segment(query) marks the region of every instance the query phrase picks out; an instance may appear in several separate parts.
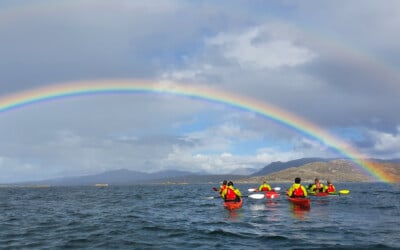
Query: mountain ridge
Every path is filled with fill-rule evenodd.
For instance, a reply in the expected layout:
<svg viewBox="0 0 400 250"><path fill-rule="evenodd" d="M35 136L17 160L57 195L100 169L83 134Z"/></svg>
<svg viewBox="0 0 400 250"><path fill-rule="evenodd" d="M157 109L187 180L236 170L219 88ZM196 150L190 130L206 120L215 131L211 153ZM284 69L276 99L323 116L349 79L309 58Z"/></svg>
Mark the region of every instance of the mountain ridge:
<svg viewBox="0 0 400 250"><path fill-rule="evenodd" d="M330 179L334 181L353 182L368 182L373 181L371 177L364 174L359 168L355 167L355 163L348 159L305 158L284 162L279 161L270 163L263 168L251 174L246 175L240 174L221 174L217 175L209 174L196 173L188 171L174 170L165 170L153 173L147 173L125 169L121 169L106 171L102 173L91 175L66 177L36 181L31 181L16 183L14 185L49 185L53 186L86 185L93 185L101 183L105 184L114 185L147 184L159 184L216 183L225 180L233 180L239 183L259 183L265 180L272 182L292 182L294 178L298 176L302 177L303 181L311 181L317 177L321 179ZM372 161L387 174L392 179L396 182L400 182L400 159L383 160L375 159Z"/></svg>

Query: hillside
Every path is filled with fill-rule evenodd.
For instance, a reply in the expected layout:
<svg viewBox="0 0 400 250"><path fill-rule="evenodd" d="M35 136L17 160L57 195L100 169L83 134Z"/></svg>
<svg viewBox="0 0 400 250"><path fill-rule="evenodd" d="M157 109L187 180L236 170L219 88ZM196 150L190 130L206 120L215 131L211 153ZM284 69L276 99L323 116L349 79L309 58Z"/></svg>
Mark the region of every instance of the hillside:
<svg viewBox="0 0 400 250"><path fill-rule="evenodd" d="M255 176L266 175L284 170L290 168L303 166L303 165L315 162L326 162L330 161L329 159L317 158L301 158L299 159L293 160L285 162L277 161L269 164L260 170L252 174L252 176Z"/></svg>
<svg viewBox="0 0 400 250"><path fill-rule="evenodd" d="M334 182L370 182L374 180L365 174L365 172L354 166L354 162L344 159L331 159L306 158L285 162L274 162L268 165L258 172L268 173L269 174L235 175L229 174L219 175L215 175L195 173L184 171L170 170L153 173L146 173L124 169L114 170L94 175L67 177L38 181L19 183L15 185L44 185L48 186L67 185L93 185L101 183L106 183L111 185L154 184L187 184L210 183L217 183L223 180L233 180L237 183L260 183L266 180L269 182L293 182L294 178L298 176L302 178L303 183L311 183L316 177L325 182L328 178ZM389 177L393 182L400 183L400 162L396 161L373 160L374 167L382 170L385 176ZM270 170L280 169L273 172Z"/></svg>
<svg viewBox="0 0 400 250"><path fill-rule="evenodd" d="M299 167L293 167L283 170L266 175L256 176L235 180L239 183L260 183L264 180L271 182L293 182L294 178L298 176L302 178L302 182L305 183L313 182L315 178L325 181L329 179L335 182L368 182L373 181L371 177L367 176L358 168L354 166L354 163L348 160L338 159L325 162L314 162L303 165ZM400 182L400 163L375 162L374 164L381 169L396 182Z"/></svg>

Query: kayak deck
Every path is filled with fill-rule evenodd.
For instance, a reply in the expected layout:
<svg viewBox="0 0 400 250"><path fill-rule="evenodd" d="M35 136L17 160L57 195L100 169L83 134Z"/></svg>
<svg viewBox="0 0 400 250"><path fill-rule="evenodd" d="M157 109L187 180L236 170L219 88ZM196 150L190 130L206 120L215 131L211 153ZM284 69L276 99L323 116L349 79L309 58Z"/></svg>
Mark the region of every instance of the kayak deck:
<svg viewBox="0 0 400 250"><path fill-rule="evenodd" d="M265 197L269 199L272 199L277 198L281 195L279 193L273 190L271 191L265 191Z"/></svg>
<svg viewBox="0 0 400 250"><path fill-rule="evenodd" d="M305 208L310 208L311 204L311 202L310 198L302 197L297 198L289 197L288 196L288 200L293 204L300 207Z"/></svg>
<svg viewBox="0 0 400 250"><path fill-rule="evenodd" d="M313 196L318 196L319 197L323 196L327 196L330 194L326 192L319 192L315 193L313 192L308 193Z"/></svg>
<svg viewBox="0 0 400 250"><path fill-rule="evenodd" d="M227 201L223 202L223 204L224 208L230 210L230 211L241 208L243 203L243 199L242 198L239 202L231 201Z"/></svg>

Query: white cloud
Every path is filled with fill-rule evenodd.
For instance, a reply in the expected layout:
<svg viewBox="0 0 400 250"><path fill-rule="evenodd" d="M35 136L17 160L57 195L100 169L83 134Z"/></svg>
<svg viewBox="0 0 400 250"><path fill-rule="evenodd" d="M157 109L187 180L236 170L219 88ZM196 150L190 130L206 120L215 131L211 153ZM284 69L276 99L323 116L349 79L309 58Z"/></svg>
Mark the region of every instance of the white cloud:
<svg viewBox="0 0 400 250"><path fill-rule="evenodd" d="M221 33L206 40L206 44L209 46L214 46L229 60L239 63L243 68L268 69L275 69L286 66L293 67L309 62L315 58L315 53L303 46L297 45L292 39L292 37L286 36L274 37L276 36L269 27L253 27L241 33L233 32L235 33Z"/></svg>
<svg viewBox="0 0 400 250"><path fill-rule="evenodd" d="M378 131L370 131L369 133L371 137L375 142L373 146L373 151L374 149L379 156L386 158L400 158L400 154L399 150L400 146L400 126L398 126L397 131L397 133L389 133Z"/></svg>
<svg viewBox="0 0 400 250"><path fill-rule="evenodd" d="M57 5L48 0L38 4L13 4L1 10L0 73L0 92L17 91L48 83L89 79L134 77L182 81L184 85L198 83L272 104L315 123L325 129L356 126L371 132L363 153L373 156L398 157L400 133L387 132L400 124L397 110L400 99L397 70L400 33L396 31L400 20L398 1L388 1L383 4L367 0L360 9L357 0L340 4L315 1L298 4L292 2L287 10L287 3L275 2L265 11L254 11L252 3L235 3L226 8L227 1L222 3L185 1L151 1L139 2L126 0L114 1L61 1ZM319 143L300 136L292 130L278 124L273 125L257 115L239 112L234 108L208 105L207 101L176 98L172 96L116 95L101 98L85 96L48 102L0 115L0 143L2 179L33 178L96 172L120 167L151 171L172 168L226 172L239 167L261 167L272 161L282 161L311 156L330 156L330 149ZM258 141L249 151L242 150L254 141ZM387 66L392 68L392 74L387 74ZM378 35L371 36L371 29Z"/></svg>

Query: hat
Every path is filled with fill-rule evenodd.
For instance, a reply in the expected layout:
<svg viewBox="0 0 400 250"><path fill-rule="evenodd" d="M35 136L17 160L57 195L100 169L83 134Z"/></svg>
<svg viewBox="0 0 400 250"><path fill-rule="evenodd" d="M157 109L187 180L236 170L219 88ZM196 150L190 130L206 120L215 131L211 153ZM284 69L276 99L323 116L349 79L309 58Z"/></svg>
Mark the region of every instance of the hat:
<svg viewBox="0 0 400 250"><path fill-rule="evenodd" d="M296 177L295 179L295 183L299 184L301 182L301 178L300 177Z"/></svg>

